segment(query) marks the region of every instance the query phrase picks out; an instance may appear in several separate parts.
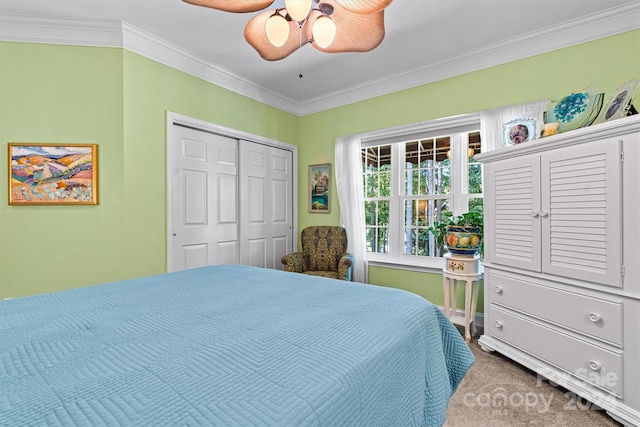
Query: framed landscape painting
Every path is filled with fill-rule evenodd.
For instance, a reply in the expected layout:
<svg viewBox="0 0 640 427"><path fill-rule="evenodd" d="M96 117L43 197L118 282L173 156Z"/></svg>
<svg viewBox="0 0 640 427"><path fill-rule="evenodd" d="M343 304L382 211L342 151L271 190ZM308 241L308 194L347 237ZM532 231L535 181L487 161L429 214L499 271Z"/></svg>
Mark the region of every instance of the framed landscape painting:
<svg viewBox="0 0 640 427"><path fill-rule="evenodd" d="M97 144L8 143L9 171L9 205L94 205L98 204L97 167Z"/></svg>
<svg viewBox="0 0 640 427"><path fill-rule="evenodd" d="M331 167L329 163L325 164L309 165L309 182L308 186L309 196L309 212L314 213L330 213L330 191L331 193L330 170Z"/></svg>

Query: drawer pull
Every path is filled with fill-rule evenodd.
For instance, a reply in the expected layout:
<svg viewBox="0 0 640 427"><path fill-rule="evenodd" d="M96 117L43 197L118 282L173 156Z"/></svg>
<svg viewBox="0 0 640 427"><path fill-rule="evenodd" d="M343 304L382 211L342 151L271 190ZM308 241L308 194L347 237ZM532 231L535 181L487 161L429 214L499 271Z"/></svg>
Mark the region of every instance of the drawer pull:
<svg viewBox="0 0 640 427"><path fill-rule="evenodd" d="M601 370L601 366L600 362L596 361L590 361L589 364L589 368L594 371L599 371Z"/></svg>
<svg viewBox="0 0 640 427"><path fill-rule="evenodd" d="M495 286L495 288L494 289L497 294L502 294L503 290L504 289L500 286Z"/></svg>
<svg viewBox="0 0 640 427"><path fill-rule="evenodd" d="M588 317L590 318L588 319L594 323L600 322L599 321L601 320L601 316L599 314L595 313L590 313Z"/></svg>
<svg viewBox="0 0 640 427"><path fill-rule="evenodd" d="M502 329L503 325L501 321L495 321L494 326L498 329Z"/></svg>

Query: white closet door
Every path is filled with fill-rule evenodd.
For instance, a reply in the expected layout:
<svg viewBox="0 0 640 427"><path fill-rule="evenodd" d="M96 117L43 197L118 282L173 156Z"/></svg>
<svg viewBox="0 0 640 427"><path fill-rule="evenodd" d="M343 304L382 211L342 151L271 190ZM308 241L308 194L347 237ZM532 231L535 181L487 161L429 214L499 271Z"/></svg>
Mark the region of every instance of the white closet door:
<svg viewBox="0 0 640 427"><path fill-rule="evenodd" d="M258 143L240 140L240 181L241 204L240 241L241 263L261 267L282 269L281 257L293 249L293 155L291 151Z"/></svg>
<svg viewBox="0 0 640 427"><path fill-rule="evenodd" d="M238 181L237 152L238 140L177 125L174 125L173 137L169 142L167 159L169 163L170 183L170 238L168 264L168 271L176 271L209 265L234 263L238 263L239 254L238 237Z"/></svg>

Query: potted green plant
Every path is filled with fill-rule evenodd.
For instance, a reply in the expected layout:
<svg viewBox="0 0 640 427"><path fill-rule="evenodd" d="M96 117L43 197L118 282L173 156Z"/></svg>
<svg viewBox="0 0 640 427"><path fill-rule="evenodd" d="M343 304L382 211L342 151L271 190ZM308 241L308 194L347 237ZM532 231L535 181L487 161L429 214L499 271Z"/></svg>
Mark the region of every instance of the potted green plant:
<svg viewBox="0 0 640 427"><path fill-rule="evenodd" d="M483 254L483 213L478 211L471 211L454 217L451 212L447 211L442 213L440 222L436 222L427 229L435 236L437 248L446 248L452 254L474 257L478 253Z"/></svg>

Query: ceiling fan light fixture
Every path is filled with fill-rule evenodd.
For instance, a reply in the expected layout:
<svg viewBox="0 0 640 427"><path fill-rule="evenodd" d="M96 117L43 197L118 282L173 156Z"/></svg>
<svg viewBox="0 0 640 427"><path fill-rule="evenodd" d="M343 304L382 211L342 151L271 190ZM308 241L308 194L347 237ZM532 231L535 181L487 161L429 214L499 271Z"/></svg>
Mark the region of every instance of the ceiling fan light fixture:
<svg viewBox="0 0 640 427"><path fill-rule="evenodd" d="M266 36L269 42L275 47L281 47L285 44L288 39L290 30L288 21L281 15L276 11L265 23L265 30Z"/></svg>
<svg viewBox="0 0 640 427"><path fill-rule="evenodd" d="M393 0L277 0L280 7L257 14L250 19L244 30L245 39L264 60L273 61L284 59L297 50L308 44L325 53L367 52L377 47L385 38L384 17L384 10ZM181 0L186 3L231 12L247 12L261 10L273 4L276 0ZM292 33L300 34L295 38Z"/></svg>
<svg viewBox="0 0 640 427"><path fill-rule="evenodd" d="M313 42L317 44L321 48L326 48L331 45L335 38L337 30L336 24L330 17L326 15L322 15L315 20L312 26L312 30Z"/></svg>
<svg viewBox="0 0 640 427"><path fill-rule="evenodd" d="M309 14L312 6L312 0L285 0L284 4L288 14L294 21L301 22L305 20Z"/></svg>

